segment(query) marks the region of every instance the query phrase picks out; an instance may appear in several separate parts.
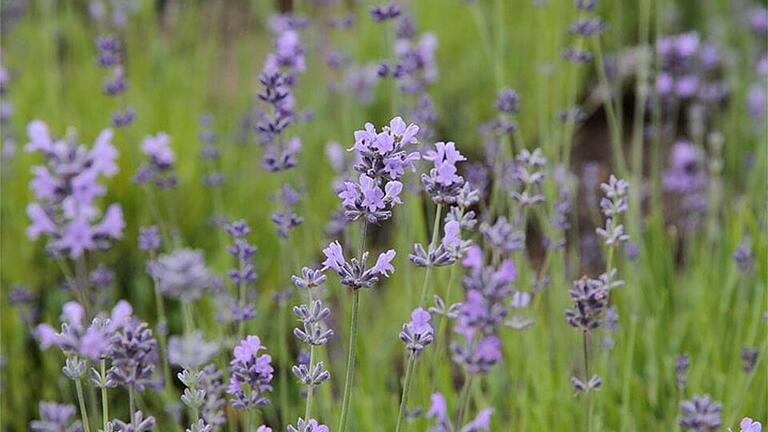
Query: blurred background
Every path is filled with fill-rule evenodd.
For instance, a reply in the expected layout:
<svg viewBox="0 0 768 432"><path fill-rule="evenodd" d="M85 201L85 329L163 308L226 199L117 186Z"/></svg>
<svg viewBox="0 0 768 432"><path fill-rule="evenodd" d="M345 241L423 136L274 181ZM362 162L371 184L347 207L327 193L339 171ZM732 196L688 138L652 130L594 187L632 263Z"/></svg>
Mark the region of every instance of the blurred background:
<svg viewBox="0 0 768 432"><path fill-rule="evenodd" d="M136 111L132 126L116 130L114 142L120 153L118 174L107 181L107 202L121 202L127 224L123 239L88 265L106 264L115 272L108 296L131 301L137 314L153 324L152 280L145 273L146 256L136 248L137 228L153 223L152 210L132 179L139 166L138 147L143 136L167 131L177 156L178 188L162 195L160 212L177 228L175 236L184 245L204 250L211 271L223 275L232 263L217 218L246 219L251 226L259 278L254 293L257 318L252 330L274 347L273 294L288 287L287 275L320 259L319 251L331 240L325 227L339 203L331 186L336 174L326 156L326 144L335 141L347 149L365 122L385 125L393 115L390 81L378 77L379 65L391 52L391 27L371 20L367 1L306 0L302 1L1 0L2 162L0 201L1 429L22 431L37 414L38 400L74 400L70 381L61 375L62 354L40 350L30 331L39 322L57 323L62 304L70 299L55 262L46 257L43 241L28 240L26 206L32 201L31 170L41 157L24 151L27 124L34 119L46 121L55 137L76 132L81 142L91 143L122 106ZM642 229L633 233L642 252L625 276L639 293L634 304L623 304L616 357L606 364L604 380L626 384L606 387L600 395L603 430L676 430L678 409L674 358L683 352L691 352L690 387L724 401L729 419L747 413L765 420L768 379L764 362L753 375L742 374L740 355L743 346L764 346L767 272L766 237L768 143L765 114L768 26L765 4L739 0L598 2L597 12L610 26L602 37L607 85L615 96L623 129L619 137L628 158L639 147L641 168L632 172L642 192ZM437 76L426 88L433 111L431 141L452 140L474 162L487 158L481 125L494 118L496 94L504 86L520 93L519 138L526 148L544 147L550 160L563 163L578 179L569 274L552 275L556 312L567 307L567 279L594 273L604 265L595 242L586 176L603 182L615 168L616 154L604 105L606 89L592 63L574 68L562 55L574 38L568 28L579 13L572 0L504 1L415 0L401 2L416 35L434 34ZM397 249L396 274L383 288L365 293L359 364L359 392L353 404L357 431L391 430L397 411L402 363L398 333L422 276L406 259L412 243L427 241L431 209L425 203L423 212L399 217L370 233L372 250ZM551 368L535 347L544 341L577 353L580 342L561 319L553 335L538 327L510 338L504 369L514 378L488 382L487 402L497 407L495 430L569 430L581 409L568 382L575 360L563 354ZM304 147L296 170L274 176L262 171L253 123L259 74L274 43L269 18L288 11L310 19L302 33L307 65L294 90L304 120L295 127ZM685 98L671 113L649 109L637 119L637 58L653 55L658 39L695 31L701 43L716 46L717 66L706 79L726 87L725 93L698 105ZM684 169L707 176L706 207L696 228L690 228L684 195L662 187L674 145L687 136L705 153ZM335 382L320 399L318 411L334 419L330 395L341 383L347 313L340 285L328 284L337 334L328 354ZM103 95L104 70L98 66L97 35L116 35L122 42L127 91L117 99ZM303 193L297 212L306 220L286 243L279 238L270 220L280 185L287 178ZM562 148L560 137L567 132L557 114L578 101L584 121L573 130L573 148ZM739 271L732 255L747 238L755 263L748 276ZM205 144L200 134L213 133L222 157L213 165L199 155ZM542 232L532 227L528 242L532 263L543 260ZM200 306L202 328L215 328L214 306L209 300ZM655 142L648 127L656 111L667 129ZM633 351L626 350L630 316L638 322ZM224 175L222 188L205 187L206 177L214 171ZM170 334L181 329L181 312L172 308L169 315ZM648 8L647 36L641 36L640 8ZM147 395L153 414L162 418L162 403ZM293 250L293 264L281 259L281 247ZM653 65L649 82L654 89L661 64ZM278 425L278 407L264 415ZM639 124L641 146L632 147ZM413 398L426 409L429 398ZM293 390L290 404L302 404ZM711 146L715 131L722 144ZM417 99L398 102L417 107ZM649 198L658 186L658 201Z"/></svg>

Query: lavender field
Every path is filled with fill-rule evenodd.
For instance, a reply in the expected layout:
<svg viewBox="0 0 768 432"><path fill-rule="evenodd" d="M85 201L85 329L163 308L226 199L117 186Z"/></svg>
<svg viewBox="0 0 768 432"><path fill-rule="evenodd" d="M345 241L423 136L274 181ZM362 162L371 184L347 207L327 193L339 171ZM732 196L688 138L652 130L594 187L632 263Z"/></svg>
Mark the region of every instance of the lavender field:
<svg viewBox="0 0 768 432"><path fill-rule="evenodd" d="M760 432L768 417L768 41L768 4L746 0L400 0L389 2L353 0L1 0L0 20L0 430L45 432L377 432L601 431Z"/></svg>

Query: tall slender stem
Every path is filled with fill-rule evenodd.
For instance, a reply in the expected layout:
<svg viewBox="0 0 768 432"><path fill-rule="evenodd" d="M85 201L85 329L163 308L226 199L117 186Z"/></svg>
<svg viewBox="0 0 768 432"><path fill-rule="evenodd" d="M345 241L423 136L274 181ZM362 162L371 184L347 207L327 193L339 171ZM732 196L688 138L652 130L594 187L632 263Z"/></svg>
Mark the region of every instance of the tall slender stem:
<svg viewBox="0 0 768 432"><path fill-rule="evenodd" d="M76 391L81 414L81 418L84 432L90 432L90 424L82 386L81 378L77 378L75 381Z"/></svg>
<svg viewBox="0 0 768 432"><path fill-rule="evenodd" d="M193 332L194 328L194 322L191 303L186 301L182 301L182 310L184 321L184 326L185 334L189 335Z"/></svg>
<svg viewBox="0 0 768 432"><path fill-rule="evenodd" d="M463 385L459 401L459 408L456 420L456 429L460 430L463 423L464 417L468 406L471 390L471 388L474 377L473 375L468 375Z"/></svg>
<svg viewBox="0 0 768 432"><path fill-rule="evenodd" d="M585 372L585 377L584 381L585 385L589 386L590 376L589 366L588 343L588 334L585 330L583 333L583 352ZM587 417L586 415L587 423L587 432L591 432L592 428L592 403L591 390L588 386L587 391Z"/></svg>
<svg viewBox="0 0 768 432"><path fill-rule="evenodd" d="M613 156L613 160L616 166L616 170L622 178L627 178L627 169L622 142L622 128L621 121L616 112L613 99L612 91L605 69L605 64L600 40L597 37L594 41L596 66L599 80L609 94L605 97L604 106L608 121L610 136L610 140Z"/></svg>
<svg viewBox="0 0 768 432"><path fill-rule="evenodd" d="M167 348L167 328L168 324L165 312L164 301L159 289L159 284L157 278L152 275L156 310L158 322L163 327L158 329L158 339L160 350L161 359L166 392L170 391L171 380ZM150 251L150 258L153 262L155 259L155 255L154 251Z"/></svg>
<svg viewBox="0 0 768 432"><path fill-rule="evenodd" d="M405 414L407 403L408 396L411 384L413 371L415 367L416 359L415 353L412 349L409 356L408 363L404 380L403 389L400 406L398 418L396 426L396 432L400 432L403 421Z"/></svg>
<svg viewBox="0 0 768 432"><path fill-rule="evenodd" d="M288 364L288 351L286 341L287 330L286 326L287 314L287 300L281 300L279 305L278 330L279 335L278 339L279 351L283 364ZM279 376L280 380L279 384L280 394L280 417L283 425L287 424L288 404L288 385L287 367L280 367Z"/></svg>
<svg viewBox="0 0 768 432"><path fill-rule="evenodd" d="M136 430L135 417L136 408L135 399L135 391L134 386L130 385L128 391L129 389L129 401L130 419L130 423L134 431Z"/></svg>
<svg viewBox="0 0 768 432"><path fill-rule="evenodd" d="M435 249L438 237L443 204L438 204L436 208L435 216L430 244L428 246L428 252ZM424 281L423 281L419 304L421 306L425 305L429 283L432 271L432 267L431 265L426 268Z"/></svg>
<svg viewBox="0 0 768 432"><path fill-rule="evenodd" d="M353 292L350 330L348 348L346 370L344 384L344 390L342 404L342 408L338 431L342 432L346 430L346 424L348 420L348 414L355 364L356 344L358 320L359 298L359 290L354 288Z"/></svg>
<svg viewBox="0 0 768 432"><path fill-rule="evenodd" d="M312 405L314 388L312 384L307 384L307 392L305 412L304 419L308 421L309 417L310 419ZM312 371L315 358L315 346L314 344L310 346L310 357L308 366L308 370Z"/></svg>
<svg viewBox="0 0 768 432"><path fill-rule="evenodd" d="M109 421L108 392L106 384L100 386L101 393L102 415L103 430L107 431ZM100 361L100 371L102 379L106 379L106 359L102 358Z"/></svg>

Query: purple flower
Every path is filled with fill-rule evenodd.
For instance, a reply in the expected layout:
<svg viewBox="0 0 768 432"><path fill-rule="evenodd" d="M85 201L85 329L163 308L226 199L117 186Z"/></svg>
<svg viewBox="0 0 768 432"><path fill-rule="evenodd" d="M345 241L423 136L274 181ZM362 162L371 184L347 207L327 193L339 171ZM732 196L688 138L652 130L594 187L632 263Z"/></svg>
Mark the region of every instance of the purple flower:
<svg viewBox="0 0 768 432"><path fill-rule="evenodd" d="M342 247L338 241L334 241L322 251L326 258L323 264L323 271L330 269L334 270L339 276L343 285L349 286L355 289L360 288L369 288L379 281L378 275L389 277L389 273L394 272L394 267L390 264L395 255L395 250L390 250L384 253L380 254L375 265L369 269L366 268L366 263L368 252L364 253L360 260L353 258L348 262L343 255Z"/></svg>
<svg viewBox="0 0 768 432"><path fill-rule="evenodd" d="M739 425L740 428L740 432L762 432L762 426L759 421L755 421L748 417L744 417L741 421Z"/></svg>
<svg viewBox="0 0 768 432"><path fill-rule="evenodd" d="M77 138L72 132L63 140L54 142L50 137L47 126L37 119L29 124L30 143L25 147L29 151L42 151L46 157L46 165L33 167L34 177L30 184L38 201L29 204L26 211L32 222L27 229L27 236L34 241L41 235L47 236L55 252L66 254L73 258L79 257L86 251L108 248L110 239L121 239L124 226L121 207L116 204L109 206L99 222L98 218L101 212L94 202L96 198L105 194L106 190L98 181L101 176L113 176L117 171L116 162L117 152L111 143L112 132L109 128L101 132L94 145L90 150L77 142Z"/></svg>
<svg viewBox="0 0 768 432"><path fill-rule="evenodd" d="M446 143L438 141L435 145L435 150L430 150L422 157L426 160L433 161L434 167L429 172L422 175L422 182L426 190L430 195L436 204L454 204L462 190L464 184L464 180L461 176L457 175L457 170L456 163L467 159L455 148L455 143L451 142Z"/></svg>
<svg viewBox="0 0 768 432"><path fill-rule="evenodd" d="M190 249L176 249L172 253L162 255L147 264L147 271L157 282L159 291L166 296L188 302L198 299L212 285L212 276L206 266L202 252Z"/></svg>
<svg viewBox="0 0 768 432"><path fill-rule="evenodd" d="M517 114L520 110L520 96L514 89L510 88L505 88L498 92L496 103L496 107L499 112L506 114Z"/></svg>
<svg viewBox="0 0 768 432"><path fill-rule="evenodd" d="M147 323L136 320L128 320L124 325L122 331L115 334L112 339L110 354L112 361L112 367L107 373L108 380L114 384L129 387L133 387L140 391L149 386L155 387L157 384L152 378L159 355L157 344Z"/></svg>
<svg viewBox="0 0 768 432"><path fill-rule="evenodd" d="M76 417L76 411L73 405L42 401L39 404L40 420L31 421L29 425L31 431L38 432L78 432L82 431L82 426L80 422Z"/></svg>
<svg viewBox="0 0 768 432"><path fill-rule="evenodd" d="M207 342L200 331L196 331L182 336L171 336L168 340L168 360L171 364L180 366L185 369L192 369L196 370L210 361L217 353L219 349L219 344L215 342Z"/></svg>
<svg viewBox="0 0 768 432"><path fill-rule="evenodd" d="M477 416L469 423L462 428L462 432L479 432L481 431L490 432L490 420L494 410L493 408L488 408L479 412Z"/></svg>
<svg viewBox="0 0 768 432"><path fill-rule="evenodd" d="M407 152L407 146L417 143L417 135L419 131L419 127L413 124L408 125L399 117L395 117L390 122L389 126L384 128L379 134L371 123L366 123L363 130L354 131L355 144L352 148L358 153L358 160L354 166L354 170L376 180L378 184L399 179L404 172L404 167L409 167L415 171L415 162L421 157L418 151L412 152Z"/></svg>
<svg viewBox="0 0 768 432"><path fill-rule="evenodd" d="M435 418L436 427L443 427L439 431L447 431L451 429L447 411L447 406L445 398L440 392L431 394L431 404L426 416L429 418Z"/></svg>
<svg viewBox="0 0 768 432"><path fill-rule="evenodd" d="M345 182L344 187L338 194L345 209L345 215L351 220L355 220L361 216L366 218L370 222L379 222L389 219L392 215L391 208L398 204L402 203L399 197L403 184L396 180L385 182L383 191L376 179L372 178L365 174L361 174L359 178L359 183Z"/></svg>
<svg viewBox="0 0 768 432"><path fill-rule="evenodd" d="M607 301L608 291L601 281L584 277L574 282L573 288L569 293L573 303L573 308L565 311L568 322L571 326L584 332L589 332L597 328L601 325L601 316L607 305Z"/></svg>
<svg viewBox="0 0 768 432"><path fill-rule="evenodd" d="M399 17L401 14L401 10L399 6L393 3L381 6L375 6L371 7L369 11L371 17L374 21L381 22Z"/></svg>
<svg viewBox="0 0 768 432"><path fill-rule="evenodd" d="M138 241L138 246L140 250L145 251L154 251L160 248L160 236L158 227L153 225L154 226L142 227L139 228Z"/></svg>
<svg viewBox="0 0 768 432"><path fill-rule="evenodd" d="M231 377L226 392L234 397L230 400L234 407L241 410L253 407L266 405L270 402L264 395L272 390L270 383L273 377L273 369L271 365L271 356L267 354L260 355L257 353L266 348L261 345L260 340L257 336L246 336L234 350L234 359L230 362L231 368Z"/></svg>
<svg viewBox="0 0 768 432"><path fill-rule="evenodd" d="M423 350L425 346L433 342L434 331L429 322L431 318L430 314L419 307L412 311L411 316L411 321L404 324L399 338L405 343L408 350L412 351L415 355L419 355Z"/></svg>
<svg viewBox="0 0 768 432"><path fill-rule="evenodd" d="M712 401L709 395L694 395L690 400L686 400L680 403L681 416L678 423L683 429L693 432L712 432L720 428L722 424L721 416L722 406L719 402Z"/></svg>
<svg viewBox="0 0 768 432"><path fill-rule="evenodd" d="M328 432L330 431L329 427L325 425L319 424L317 420L313 419L309 419L305 421L304 419L300 417L297 422L296 426L288 425L287 432Z"/></svg>

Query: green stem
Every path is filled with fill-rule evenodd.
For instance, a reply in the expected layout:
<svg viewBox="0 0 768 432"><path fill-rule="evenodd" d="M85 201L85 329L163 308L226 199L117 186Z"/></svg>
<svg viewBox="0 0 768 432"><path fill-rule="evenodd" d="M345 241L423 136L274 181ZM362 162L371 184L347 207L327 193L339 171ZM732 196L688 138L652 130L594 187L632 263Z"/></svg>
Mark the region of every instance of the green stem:
<svg viewBox="0 0 768 432"><path fill-rule="evenodd" d="M88 414L83 391L81 379L77 378L75 381L76 391L81 414L81 418L84 432L90 432L90 426Z"/></svg>
<svg viewBox="0 0 768 432"><path fill-rule="evenodd" d="M445 337L444 335L448 321L446 317L441 315L438 319L440 320L438 327L437 338L433 352L432 366L436 365L437 358L442 350L442 342ZM454 264L450 268L448 283L444 300L445 305L449 307L451 303L450 299L456 271L455 270L458 265Z"/></svg>
<svg viewBox="0 0 768 432"><path fill-rule="evenodd" d="M278 340L280 356L282 360L283 364L288 364L288 351L286 343L286 337L287 331L286 326L287 314L286 316L287 306L286 301L281 301L279 308L279 320L278 324L279 328L278 332L280 336L279 336ZM288 424L287 420L288 406L288 385L287 367L280 367L279 375L280 381L279 385L280 389L280 416L282 424L284 425Z"/></svg>
<svg viewBox="0 0 768 432"><path fill-rule="evenodd" d="M130 423L133 429L136 430L135 417L136 408L135 397L135 391L134 386L130 385L129 388L129 401L130 419Z"/></svg>
<svg viewBox="0 0 768 432"><path fill-rule="evenodd" d="M463 385L459 401L459 409L457 414L456 423L456 429L460 431L468 406L470 397L472 382L473 384L474 376L470 374L466 379Z"/></svg>
<svg viewBox="0 0 768 432"><path fill-rule="evenodd" d="M441 214L443 205L439 203L436 208L435 217L433 226L431 242L428 246L428 252L436 247L437 240L438 238L441 218ZM419 306L423 306L425 304L432 270L432 266L427 266L420 296Z"/></svg>
<svg viewBox="0 0 768 432"><path fill-rule="evenodd" d="M184 326L185 334L189 335L193 332L194 328L194 323L192 309L192 305L186 301L182 301L182 310L184 321Z"/></svg>
<svg viewBox="0 0 768 432"><path fill-rule="evenodd" d="M396 426L396 432L400 432L405 415L407 403L408 396L411 385L413 371L415 367L416 357L413 350L410 352L409 358L405 376L404 381L398 418Z"/></svg>
<svg viewBox="0 0 768 432"><path fill-rule="evenodd" d="M109 420L108 395L108 390L106 385L101 385L100 388L101 392L102 414L102 419L103 427L104 431L107 431ZM100 368L101 378L105 380L106 374L106 359L102 358L100 361Z"/></svg>
<svg viewBox="0 0 768 432"><path fill-rule="evenodd" d="M354 288L353 292L350 330L346 366L343 397L342 404L342 408L338 431L343 432L346 430L346 424L348 420L348 415L353 379L355 365L356 345L358 320L359 298L359 290Z"/></svg>
<svg viewBox="0 0 768 432"><path fill-rule="evenodd" d="M158 339L160 351L166 393L170 391L171 379L168 357L167 346L167 334L168 324L165 312L164 301L162 295L159 290L159 284L156 278L152 276L154 287L154 292L156 307L156 311L159 321L164 327L163 331L158 331ZM150 258L153 262L155 258L154 250L150 254Z"/></svg>
<svg viewBox="0 0 768 432"><path fill-rule="evenodd" d="M246 286L245 279L241 276L243 275L244 261L243 259L238 259L238 265L240 277L240 281L238 285L239 297L239 306L241 309L245 307L246 301ZM238 333L241 340L245 335L245 320L241 320L239 324Z"/></svg>
<svg viewBox="0 0 768 432"><path fill-rule="evenodd" d="M587 387L587 432L591 432L592 428L592 406L593 408L591 393L589 386L590 376L588 349L587 333L586 330L583 334L583 354L585 370L585 376L584 383Z"/></svg>
<svg viewBox="0 0 768 432"><path fill-rule="evenodd" d="M617 171L620 177L627 178L627 169L622 142L621 119L618 118L614 104L611 87L606 74L603 54L600 39L594 39L596 65L599 80L608 93L604 101L604 106L608 121L610 136L610 140L613 156L613 160Z"/></svg>
<svg viewBox="0 0 768 432"><path fill-rule="evenodd" d="M307 392L305 412L304 419L307 420L310 418L313 399L313 385L308 383L307 388ZM308 366L308 370L312 371L315 358L315 345L310 345L310 357Z"/></svg>

